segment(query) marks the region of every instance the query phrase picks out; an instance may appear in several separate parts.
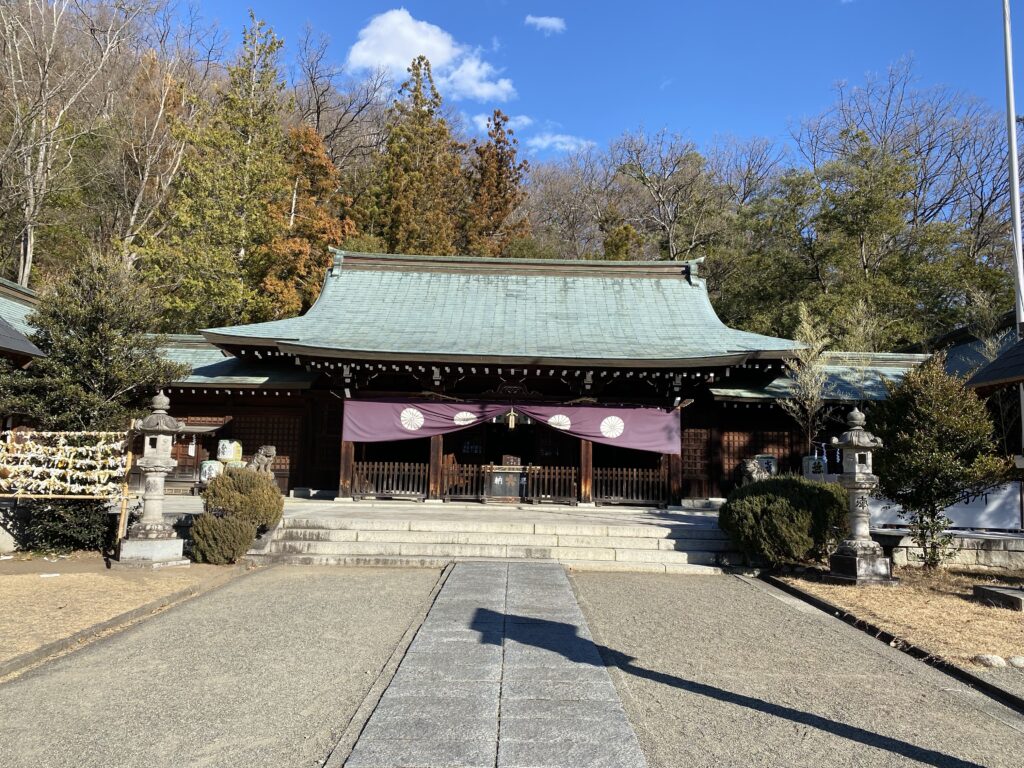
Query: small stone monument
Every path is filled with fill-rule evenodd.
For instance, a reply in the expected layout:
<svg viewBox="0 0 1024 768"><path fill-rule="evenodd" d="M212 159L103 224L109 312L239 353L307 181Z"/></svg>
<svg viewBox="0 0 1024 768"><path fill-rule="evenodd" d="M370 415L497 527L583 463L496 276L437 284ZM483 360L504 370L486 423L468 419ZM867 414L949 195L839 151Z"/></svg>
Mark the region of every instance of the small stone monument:
<svg viewBox="0 0 1024 768"><path fill-rule="evenodd" d="M136 421L134 427L143 434L144 442L143 456L135 463L144 473L143 512L141 518L129 528L127 537L120 541L117 565L124 567L156 568L171 566L186 566L190 563L183 555L183 540L177 536L172 526L164 521L163 510L165 478L177 465L171 454L174 435L185 426L167 413L170 400L161 391L152 399L152 414Z"/></svg>
<svg viewBox="0 0 1024 768"><path fill-rule="evenodd" d="M826 578L833 583L856 585L894 585L899 581L893 578L891 560L884 556L881 546L870 537L869 493L878 485L878 477L872 473L872 449L881 447L881 440L865 430L866 416L855 407L847 417L848 430L838 438L833 438L832 445L842 449L842 472L838 481L847 491L849 502L848 518L850 531L849 538L845 539L830 558L830 572Z"/></svg>

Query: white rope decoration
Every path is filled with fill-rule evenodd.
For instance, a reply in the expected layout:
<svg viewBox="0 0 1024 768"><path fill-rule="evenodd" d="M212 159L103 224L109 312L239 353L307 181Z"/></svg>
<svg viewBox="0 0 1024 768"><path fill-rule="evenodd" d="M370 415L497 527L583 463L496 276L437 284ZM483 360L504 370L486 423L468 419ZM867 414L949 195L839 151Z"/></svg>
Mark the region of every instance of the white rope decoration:
<svg viewBox="0 0 1024 768"><path fill-rule="evenodd" d="M121 493L127 458L127 432L61 432L13 430L0 433L0 492L7 494L28 495L76 495L106 497L118 497Z"/></svg>

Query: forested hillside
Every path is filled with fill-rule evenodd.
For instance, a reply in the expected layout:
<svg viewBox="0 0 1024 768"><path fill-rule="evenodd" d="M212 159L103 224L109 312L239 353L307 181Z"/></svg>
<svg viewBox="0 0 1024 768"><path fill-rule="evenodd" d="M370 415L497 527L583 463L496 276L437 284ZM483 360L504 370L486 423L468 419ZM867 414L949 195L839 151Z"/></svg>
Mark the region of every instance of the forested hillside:
<svg viewBox="0 0 1024 768"><path fill-rule="evenodd" d="M791 336L802 302L837 348L893 350L1011 306L1010 245L1004 123L993 109L963 93L917 87L911 65L902 62L880 77L837 88L831 108L790 127L789 142L731 138L701 147L668 127L627 130L607 147L592 146L543 163L521 152L507 116L495 110L483 135L445 101L423 56L411 62L405 82L393 82L383 73L353 76L334 63L343 58L315 33L284 42L264 23L251 17L240 40L164 6L130 0L80 4L34 0L0 5L0 251L4 276L33 288L61 278L88 252L114 252L153 288L162 301L161 330L173 332L295 315L314 301L328 260L326 246L381 252L576 259L706 259L700 268L723 320L742 329ZM723 134L744 135L744 125L721 126Z"/></svg>

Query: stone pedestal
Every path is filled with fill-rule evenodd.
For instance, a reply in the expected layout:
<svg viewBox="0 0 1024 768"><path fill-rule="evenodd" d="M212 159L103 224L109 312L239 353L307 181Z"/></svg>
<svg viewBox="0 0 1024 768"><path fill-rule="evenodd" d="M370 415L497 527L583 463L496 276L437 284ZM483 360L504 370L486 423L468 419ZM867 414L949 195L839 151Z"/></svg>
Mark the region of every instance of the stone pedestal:
<svg viewBox="0 0 1024 768"><path fill-rule="evenodd" d="M119 547L117 560L111 563L111 568L147 568L154 569L174 566L183 567L189 566L190 561L183 556L183 540L176 537L172 538L149 539L143 538L135 539L129 537L121 540Z"/></svg>
<svg viewBox="0 0 1024 768"><path fill-rule="evenodd" d="M869 542L875 546L840 547L829 559L830 571L825 578L829 583L860 586L869 585L880 585L891 586L897 584L899 580L892 576L892 564L890 558L884 556L881 547L873 542Z"/></svg>

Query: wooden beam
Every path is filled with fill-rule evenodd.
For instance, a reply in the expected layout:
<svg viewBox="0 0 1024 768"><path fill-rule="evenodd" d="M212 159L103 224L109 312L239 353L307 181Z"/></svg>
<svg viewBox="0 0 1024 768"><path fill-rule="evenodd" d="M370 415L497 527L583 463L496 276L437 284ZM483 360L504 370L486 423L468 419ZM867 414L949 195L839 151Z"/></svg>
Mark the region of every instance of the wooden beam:
<svg viewBox="0 0 1024 768"><path fill-rule="evenodd" d="M341 446L340 474L339 491L338 495L342 498L351 498L353 495L353 485L355 454L355 443L351 441L342 441Z"/></svg>
<svg viewBox="0 0 1024 768"><path fill-rule="evenodd" d="M589 440L581 439L580 444L580 486L579 490L581 503L593 503L593 443Z"/></svg>
<svg viewBox="0 0 1024 768"><path fill-rule="evenodd" d="M434 435L430 437L430 447L428 483L428 499L435 500L440 500L442 497L442 478L441 478L443 463L443 435Z"/></svg>

